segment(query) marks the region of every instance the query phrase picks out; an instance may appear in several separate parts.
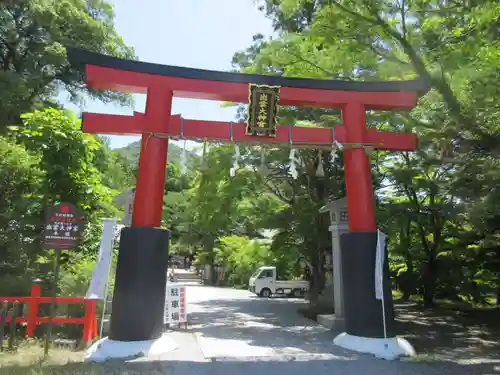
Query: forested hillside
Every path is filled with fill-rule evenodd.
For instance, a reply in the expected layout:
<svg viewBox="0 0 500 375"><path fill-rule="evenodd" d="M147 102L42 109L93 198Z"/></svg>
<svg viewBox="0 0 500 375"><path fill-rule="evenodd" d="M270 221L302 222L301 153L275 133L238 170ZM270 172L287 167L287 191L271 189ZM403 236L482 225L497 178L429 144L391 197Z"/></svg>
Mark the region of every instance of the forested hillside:
<svg viewBox="0 0 500 375"><path fill-rule="evenodd" d="M117 150L121 156L122 156L128 161L130 165L137 165L139 158L140 148L141 142L137 141L118 149ZM179 146L171 141L169 142L168 157L168 162L173 164L180 165L181 161L181 156L184 150ZM192 166L197 155L192 151L186 150L186 164Z"/></svg>

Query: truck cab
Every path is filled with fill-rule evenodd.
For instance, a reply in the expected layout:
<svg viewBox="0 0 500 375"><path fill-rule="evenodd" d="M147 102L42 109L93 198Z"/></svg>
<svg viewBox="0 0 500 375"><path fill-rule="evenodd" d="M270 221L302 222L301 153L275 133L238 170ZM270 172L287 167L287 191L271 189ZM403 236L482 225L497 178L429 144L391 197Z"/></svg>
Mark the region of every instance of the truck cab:
<svg viewBox="0 0 500 375"><path fill-rule="evenodd" d="M297 297L304 296L309 288L309 284L307 281L299 280L277 280L277 274L276 267L272 266L261 266L252 275L249 280L249 291L261 297L268 298L274 295L292 295Z"/></svg>

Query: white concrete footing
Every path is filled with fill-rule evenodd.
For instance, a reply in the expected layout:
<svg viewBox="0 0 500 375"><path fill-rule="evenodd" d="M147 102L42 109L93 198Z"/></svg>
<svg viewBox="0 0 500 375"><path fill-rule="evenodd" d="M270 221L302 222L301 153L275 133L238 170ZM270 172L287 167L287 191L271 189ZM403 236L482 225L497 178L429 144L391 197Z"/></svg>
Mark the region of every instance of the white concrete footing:
<svg viewBox="0 0 500 375"><path fill-rule="evenodd" d="M385 338L373 338L361 337L350 335L344 332L338 335L334 340L334 344L346 349L363 353L371 354L378 358L389 360L393 360L403 356L411 356L415 355L415 351L411 344L407 340L397 337L383 339Z"/></svg>
<svg viewBox="0 0 500 375"><path fill-rule="evenodd" d="M170 352L178 348L174 340L167 334L163 334L161 337L155 340L139 341L115 341L106 337L94 343L86 352L84 361L89 362L100 362L112 359L123 359L133 357L142 356L159 355Z"/></svg>

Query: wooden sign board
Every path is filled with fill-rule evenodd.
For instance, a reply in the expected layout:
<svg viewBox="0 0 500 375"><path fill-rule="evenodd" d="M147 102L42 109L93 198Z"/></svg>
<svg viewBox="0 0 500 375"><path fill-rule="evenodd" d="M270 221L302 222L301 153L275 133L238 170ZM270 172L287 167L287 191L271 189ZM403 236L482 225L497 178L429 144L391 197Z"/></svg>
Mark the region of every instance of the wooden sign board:
<svg viewBox="0 0 500 375"><path fill-rule="evenodd" d="M83 230L83 224L84 222L83 215L77 207L70 203L61 203L48 209L45 216L45 224L43 234L43 246L45 249L72 250L77 247Z"/></svg>
<svg viewBox="0 0 500 375"><path fill-rule="evenodd" d="M264 136L272 137L276 136L276 119L279 103L280 86L273 86L250 84L249 87L249 105L246 132L247 135Z"/></svg>

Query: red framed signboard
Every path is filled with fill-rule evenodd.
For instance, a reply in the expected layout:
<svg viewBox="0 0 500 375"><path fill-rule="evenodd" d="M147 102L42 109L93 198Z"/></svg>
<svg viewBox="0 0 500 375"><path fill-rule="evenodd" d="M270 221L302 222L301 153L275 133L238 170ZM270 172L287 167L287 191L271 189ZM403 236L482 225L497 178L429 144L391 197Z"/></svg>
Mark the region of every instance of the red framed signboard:
<svg viewBox="0 0 500 375"><path fill-rule="evenodd" d="M43 234L43 247L46 249L71 250L76 248L81 237L84 221L82 212L74 205L70 203L65 202L54 206L48 209L45 216L45 222Z"/></svg>

